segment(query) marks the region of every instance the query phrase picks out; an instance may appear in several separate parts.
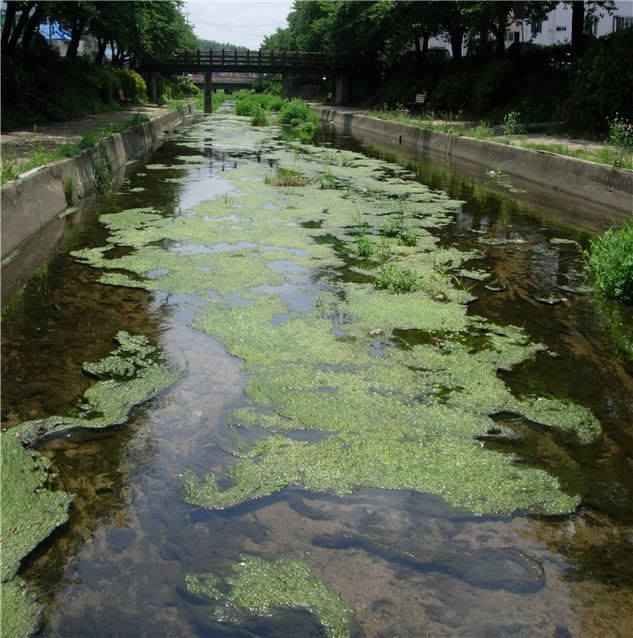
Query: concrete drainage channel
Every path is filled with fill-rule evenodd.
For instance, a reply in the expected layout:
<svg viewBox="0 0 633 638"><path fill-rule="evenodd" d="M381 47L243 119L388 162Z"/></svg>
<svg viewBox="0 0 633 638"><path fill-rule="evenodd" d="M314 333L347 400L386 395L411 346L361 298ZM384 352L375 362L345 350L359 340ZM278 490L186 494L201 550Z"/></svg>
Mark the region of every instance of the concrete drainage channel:
<svg viewBox="0 0 633 638"><path fill-rule="evenodd" d="M3 185L1 189L1 223L2 227L1 258L5 260L27 240L44 229L46 225L69 206L64 187L72 181L75 195L79 200L93 193L98 189L98 181L105 171L107 179L119 173L127 162L142 158L155 150L160 144L164 135L175 128L194 112L196 106L189 104L174 111L105 138L93 148L84 151L75 157L61 160L29 171L13 182Z"/></svg>
<svg viewBox="0 0 633 638"><path fill-rule="evenodd" d="M358 112L343 111L327 107L314 107L322 123L329 123L346 134L369 135L385 144L388 148L403 147L421 154L431 151L483 166L487 170L498 170L553 190L626 213L633 213L633 171L622 169L614 169L608 166L548 152L519 148L495 142L465 137L453 136L413 126L373 118Z"/></svg>

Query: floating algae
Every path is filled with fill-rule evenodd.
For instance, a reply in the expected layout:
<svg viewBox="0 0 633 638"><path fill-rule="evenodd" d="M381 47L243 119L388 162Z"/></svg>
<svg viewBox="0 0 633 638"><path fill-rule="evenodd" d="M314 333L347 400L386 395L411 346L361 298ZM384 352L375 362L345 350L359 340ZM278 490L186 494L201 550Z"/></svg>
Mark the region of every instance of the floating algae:
<svg viewBox="0 0 633 638"><path fill-rule="evenodd" d="M84 364L84 371L102 379L84 392L84 403L80 404L78 416L55 416L24 422L11 431L25 444L31 444L44 437L77 428L90 429L102 429L124 423L133 407L143 402L155 394L171 386L179 378L180 373L170 368L162 362L158 352L144 336L132 336L122 330L114 337L120 346L100 362Z"/></svg>
<svg viewBox="0 0 633 638"><path fill-rule="evenodd" d="M240 148L259 149L258 162L239 162L225 177L235 188L230 200L217 196L171 219L150 210L133 210L100 218L110 229L109 245L133 246L134 252L108 260L108 247L75 252L77 258L104 271L101 282L180 294L195 294L206 302L195 312L194 327L218 338L231 354L241 357L250 376L247 391L252 403L229 417L233 423L262 428L269 435L246 449L234 450L236 460L226 469L229 481L183 473L187 501L208 508L228 507L293 486L344 494L363 486L437 493L453 505L481 514L522 510L550 513L570 512L579 499L562 491L556 478L510 454L484 448L482 441L493 431L516 441L516 433L492 420L495 415L510 412L547 427L559 429L585 444L598 436L601 427L588 410L564 401L534 396L514 397L497 373L534 357L545 348L529 342L521 329L499 326L468 314L466 306L474 297L459 286L458 274L465 263L480 256L478 252L439 247L429 229L449 224L460 204L413 181L385 179L391 165L353 153L270 143L269 132L241 131L238 121L226 118L218 125L217 138ZM417 246L403 246L385 237L380 262L352 263L360 223L367 237L380 235L386 219L400 217L418 234ZM383 262L417 273L420 290L393 296L368 284ZM263 179L279 166L306 176L302 188L270 187ZM279 291L298 286L293 278L307 269L309 284L300 290L314 302L293 306ZM285 436L292 430L316 430L327 434L318 441L298 441ZM228 254L193 249L220 244L244 247ZM397 348L403 330L428 337ZM320 188L325 165L340 188ZM217 301L237 294L245 302L238 306Z"/></svg>
<svg viewBox="0 0 633 638"><path fill-rule="evenodd" d="M52 491L47 488L49 461L37 452L25 450L13 432L4 432L0 438L2 483L0 536L2 548L1 557L2 634L14 638L31 635L38 627L41 608L30 589L16 575L22 560L58 527L67 521L72 496L62 491Z"/></svg>
<svg viewBox="0 0 633 638"><path fill-rule="evenodd" d="M219 578L212 574L195 575L189 574L184 577L187 589L191 594L210 600L210 616L221 622L240 622L251 616L273 616L275 612L285 608L307 610L313 614L330 638L343 638L350 635L350 612L344 605L339 595L331 591L320 581L313 576L308 566L300 561L285 559L272 562L253 557L243 557L241 562L233 566L233 574L226 579L226 586L219 588L222 584Z"/></svg>
<svg viewBox="0 0 633 638"><path fill-rule="evenodd" d="M50 462L40 454L23 446L36 444L45 437L76 428L100 429L123 423L133 407L174 383L180 375L162 362L160 354L144 336L133 336L121 330L115 338L119 345L110 355L97 362L84 364L84 371L100 380L85 392L79 416L55 416L23 423L3 433L1 437L1 509L2 513L0 531L1 546L2 614L2 634L14 638L31 635L38 628L41 611L41 606L30 589L16 575L22 560L57 528L68 520L68 510L73 496L63 491L53 491L47 488Z"/></svg>
<svg viewBox="0 0 633 638"><path fill-rule="evenodd" d="M1 571L1 578L3 582L11 579L16 573L23 558L27 555L44 539L67 520L67 513L72 497L63 491L51 491L46 488L49 464L46 458L35 452L25 450L13 431L3 433L1 437L2 463L2 510L1 533L2 542Z"/></svg>

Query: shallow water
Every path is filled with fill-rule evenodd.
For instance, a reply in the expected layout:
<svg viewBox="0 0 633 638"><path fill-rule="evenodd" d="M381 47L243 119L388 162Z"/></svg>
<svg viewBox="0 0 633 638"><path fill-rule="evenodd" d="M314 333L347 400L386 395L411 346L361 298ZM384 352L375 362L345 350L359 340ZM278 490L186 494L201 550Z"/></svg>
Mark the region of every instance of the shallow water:
<svg viewBox="0 0 633 638"><path fill-rule="evenodd" d="M521 441L482 440L483 446L512 452L558 477L564 488L583 497L578 513L562 516L479 516L452 507L436 495L363 488L344 498L295 488L224 510L207 511L184 503L180 476L187 468L201 474L227 465L236 439L256 440L263 435L254 428L227 428L227 414L245 403L246 375L242 364L215 339L189 326L203 301L199 296L169 294L97 284L99 272L76 262L67 251L104 244L108 234L95 216L137 207L152 207L165 215L187 215L187 208L212 197L225 198L228 224L237 199L226 173L245 162L275 163L262 135L261 146L243 147L238 133L215 137L212 125L197 142L181 132L152 156L150 169L133 175L120 192L93 200L80 230L67 236L60 255L34 278L5 318L3 333L3 427L9 427L29 418L67 413L91 381L81 373L81 364L107 355L117 330L146 335L162 346L172 360L186 365L186 376L169 391L137 409L128 425L99 435L76 434L47 443L43 448L58 475L55 485L77 495L70 521L28 559L21 574L48 603L42 636L324 636L316 620L305 612L287 610L267 619L253 617L241 626L213 621L204 602L185 591L184 574L213 571L225 575L242 554L303 560L352 610L354 636L628 636L633 616L633 368L618 355L617 336L633 324L631 313L598 304L583 289L580 247L586 246L592 230L560 226L557 211L530 208L426 162L401 161L424 183L465 201L452 224L433 231L442 245L481 250L486 256L472 265L491 274L486 281L467 280L475 299L469 313L524 328L533 340L547 344L558 356L537 358L501 374L516 395L538 393L569 399L592 410L604 429L598 441L584 446L509 413L494 417L522 434ZM310 312L316 292L339 280L367 280L346 263L326 275L300 268L291 260L275 258L273 268L286 282L259 291L282 296L294 313ZM429 334L400 330L395 344L378 337L375 351L424 343ZM179 254L221 253L228 258L243 246L172 245ZM298 440L318 440L328 433L311 430L294 433ZM323 143L360 148L352 139L322 139ZM306 234L319 230L314 220L304 220ZM236 307L246 301L237 296L223 299ZM486 347L482 338L467 345L475 350ZM283 314L273 319L276 326L288 320Z"/></svg>

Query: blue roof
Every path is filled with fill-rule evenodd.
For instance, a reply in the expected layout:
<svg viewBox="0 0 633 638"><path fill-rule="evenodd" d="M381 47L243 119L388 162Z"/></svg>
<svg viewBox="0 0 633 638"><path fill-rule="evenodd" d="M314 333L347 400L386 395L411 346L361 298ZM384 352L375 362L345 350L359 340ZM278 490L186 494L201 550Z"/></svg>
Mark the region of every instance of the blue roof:
<svg viewBox="0 0 633 638"><path fill-rule="evenodd" d="M71 41L71 33L63 28L57 22L53 22L49 24L40 24L39 29L40 34L48 40L56 40Z"/></svg>

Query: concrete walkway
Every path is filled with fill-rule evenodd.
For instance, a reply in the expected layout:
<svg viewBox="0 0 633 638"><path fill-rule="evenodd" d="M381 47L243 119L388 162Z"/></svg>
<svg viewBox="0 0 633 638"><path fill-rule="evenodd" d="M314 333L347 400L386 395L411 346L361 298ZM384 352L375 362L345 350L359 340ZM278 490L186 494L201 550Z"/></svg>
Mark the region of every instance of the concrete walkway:
<svg viewBox="0 0 633 638"><path fill-rule="evenodd" d="M35 126L30 129L21 129L3 133L0 137L0 146L3 157L15 159L20 163L26 161L34 150L41 148L48 151L65 144L78 143L86 133L96 130L101 129L113 124L122 124L128 121L137 113L145 115L151 119L168 113L171 109L150 105L138 105L120 110L94 114L90 114L80 118L61 122L56 122Z"/></svg>

